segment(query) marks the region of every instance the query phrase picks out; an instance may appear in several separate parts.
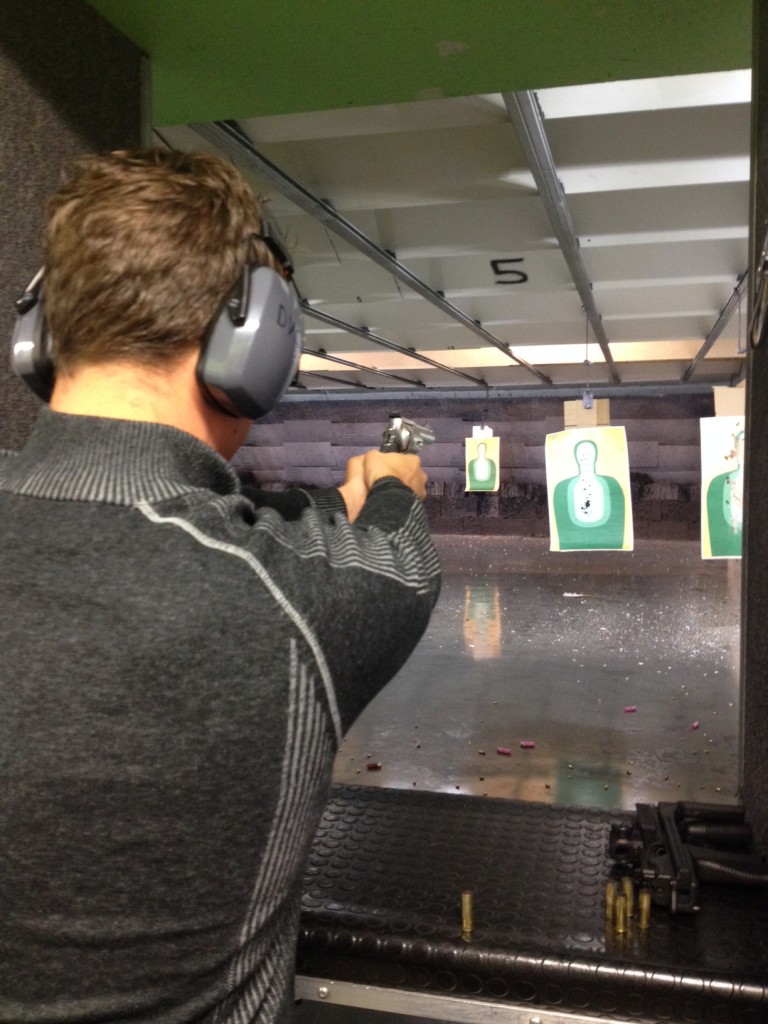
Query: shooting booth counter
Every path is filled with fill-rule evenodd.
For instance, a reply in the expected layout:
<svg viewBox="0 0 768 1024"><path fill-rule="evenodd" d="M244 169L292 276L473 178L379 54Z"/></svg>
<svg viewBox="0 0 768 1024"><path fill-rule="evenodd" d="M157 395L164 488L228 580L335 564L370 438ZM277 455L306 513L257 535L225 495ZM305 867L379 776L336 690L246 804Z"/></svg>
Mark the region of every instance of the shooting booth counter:
<svg viewBox="0 0 768 1024"><path fill-rule="evenodd" d="M759 877L739 879L739 869L725 885L703 882L691 899L690 861L682 853L680 863L657 848L644 860L638 815L483 797L354 786L335 786L318 830L305 879L298 956L297 998L448 1022L475 1024L608 1024L630 1021L648 1024L762 1024L768 1023L768 888ZM629 906L625 927L605 911L610 881L632 876L627 860L636 854L635 882L645 873L647 881L629 887L637 901L640 888L656 890L647 921ZM680 887L679 904L672 913L669 893Z"/></svg>

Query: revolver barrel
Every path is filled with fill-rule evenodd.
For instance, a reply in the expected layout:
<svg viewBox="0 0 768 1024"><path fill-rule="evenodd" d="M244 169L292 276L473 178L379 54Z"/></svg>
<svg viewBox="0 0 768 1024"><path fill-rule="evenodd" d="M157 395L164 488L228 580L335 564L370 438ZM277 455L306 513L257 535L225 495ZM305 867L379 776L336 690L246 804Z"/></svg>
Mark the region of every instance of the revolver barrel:
<svg viewBox="0 0 768 1024"><path fill-rule="evenodd" d="M433 431L428 427L402 417L398 412L390 416L389 423L383 433L380 452L419 453L426 444L434 443L435 439Z"/></svg>

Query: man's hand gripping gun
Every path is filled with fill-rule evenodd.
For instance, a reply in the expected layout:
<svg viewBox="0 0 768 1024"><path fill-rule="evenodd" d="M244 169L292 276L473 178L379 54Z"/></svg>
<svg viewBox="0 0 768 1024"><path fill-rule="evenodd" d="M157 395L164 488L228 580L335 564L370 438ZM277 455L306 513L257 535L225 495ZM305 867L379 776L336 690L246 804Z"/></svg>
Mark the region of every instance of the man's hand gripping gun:
<svg viewBox="0 0 768 1024"><path fill-rule="evenodd" d="M418 454L425 445L435 442L435 436L429 427L418 424L395 413L390 416L389 423L383 433L380 452L388 452Z"/></svg>

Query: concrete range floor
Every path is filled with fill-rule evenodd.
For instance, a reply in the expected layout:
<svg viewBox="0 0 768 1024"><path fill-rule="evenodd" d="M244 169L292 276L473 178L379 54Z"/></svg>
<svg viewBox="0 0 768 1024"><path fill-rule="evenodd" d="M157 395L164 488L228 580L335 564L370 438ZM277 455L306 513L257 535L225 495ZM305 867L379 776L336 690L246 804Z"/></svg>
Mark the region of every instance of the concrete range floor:
<svg viewBox="0 0 768 1024"><path fill-rule="evenodd" d="M341 783L436 790L608 809L634 809L635 803L668 800L734 801L737 790L739 754L740 560L702 561L698 542L637 540L634 552L549 552L547 539L480 536L440 536L435 539L444 569L443 589L427 633L405 666L356 722L344 740L336 761L334 780Z"/></svg>

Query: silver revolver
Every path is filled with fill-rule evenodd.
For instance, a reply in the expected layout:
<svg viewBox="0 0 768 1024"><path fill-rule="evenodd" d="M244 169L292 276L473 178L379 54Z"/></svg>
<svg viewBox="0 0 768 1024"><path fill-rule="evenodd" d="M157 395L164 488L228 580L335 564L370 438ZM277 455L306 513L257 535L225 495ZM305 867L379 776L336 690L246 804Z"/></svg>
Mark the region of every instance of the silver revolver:
<svg viewBox="0 0 768 1024"><path fill-rule="evenodd" d="M381 446L379 450L383 452L390 452L418 454L424 446L435 441L435 435L428 426L421 425L403 417L398 413L392 413L389 422L383 433Z"/></svg>

